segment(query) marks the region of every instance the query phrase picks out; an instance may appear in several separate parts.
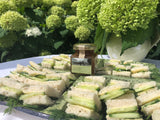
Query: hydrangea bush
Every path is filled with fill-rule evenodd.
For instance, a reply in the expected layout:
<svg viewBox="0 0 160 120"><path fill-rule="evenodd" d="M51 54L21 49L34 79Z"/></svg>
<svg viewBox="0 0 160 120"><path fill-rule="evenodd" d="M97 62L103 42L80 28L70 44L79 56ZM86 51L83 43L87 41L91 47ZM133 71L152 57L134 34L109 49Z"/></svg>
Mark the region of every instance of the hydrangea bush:
<svg viewBox="0 0 160 120"><path fill-rule="evenodd" d="M53 54L64 53L72 53L73 44L77 43L79 41L75 37L73 32L66 26L65 21L73 26L69 28L76 30L79 25L78 19L74 22L76 22L76 26L69 22L67 22L68 17L76 15L76 8L79 0L73 0L1 0L0 3L0 62L16 59L24 58L34 56Z"/></svg>

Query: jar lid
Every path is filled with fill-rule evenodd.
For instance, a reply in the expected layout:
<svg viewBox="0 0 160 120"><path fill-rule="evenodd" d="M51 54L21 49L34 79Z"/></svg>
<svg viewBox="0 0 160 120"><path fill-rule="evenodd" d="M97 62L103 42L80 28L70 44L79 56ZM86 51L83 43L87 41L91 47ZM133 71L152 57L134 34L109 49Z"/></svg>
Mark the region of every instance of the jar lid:
<svg viewBox="0 0 160 120"><path fill-rule="evenodd" d="M89 43L81 43L77 44L74 44L73 49L76 50L95 50L96 49L96 45Z"/></svg>

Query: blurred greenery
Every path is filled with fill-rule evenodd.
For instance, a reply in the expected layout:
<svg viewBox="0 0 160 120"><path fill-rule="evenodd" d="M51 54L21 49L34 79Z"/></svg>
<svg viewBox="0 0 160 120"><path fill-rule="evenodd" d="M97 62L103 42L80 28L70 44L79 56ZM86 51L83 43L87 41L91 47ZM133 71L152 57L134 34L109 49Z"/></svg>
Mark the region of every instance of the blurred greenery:
<svg viewBox="0 0 160 120"><path fill-rule="evenodd" d="M71 15L75 15L75 11L71 11L73 10L71 6L71 0L69 0L63 4L63 0L62 1L61 5L59 5L55 4L51 6L44 1L46 3L39 3L38 5L37 1L33 0L33 3L29 6L16 6L17 8L16 12L17 12L24 17L27 21L28 26L27 29L26 29L19 31L3 29L0 24L0 62L2 62L25 58L36 56L62 53L69 54L73 53L73 44L74 44L80 41L79 40L75 38L74 33L66 28L64 21L67 17ZM62 22L56 21L60 23L57 27L55 21L51 21L51 25L53 22L52 28L48 28L46 24L46 19L52 15L56 15L60 17L61 21ZM9 36L11 32L15 34L17 39L16 40L12 37L6 37ZM12 1L14 0L8 0L10 1L12 5L16 5L16 0ZM5 2L1 2L3 3L0 3L0 7L4 6ZM52 6L56 6L56 8L58 8L53 10ZM22 0L18 0L19 3ZM6 28L11 26L8 25ZM5 14L5 12L2 13ZM52 12L51 10L52 7ZM14 23L17 24L19 23Z"/></svg>
<svg viewBox="0 0 160 120"><path fill-rule="evenodd" d="M49 1L41 0L30 0L34 2L27 4L29 5L20 6L15 2L23 3L22 0L7 0L7 2L0 2L0 8L6 9L0 11L2 15L0 15L0 17L8 11L16 11L26 19L27 19L27 24L28 24L26 29L20 31L4 29L1 25L1 18L0 21L0 62L4 62L19 59L31 57L36 56L42 56L47 55L64 53L65 54L71 54L74 52L73 49L73 44L81 42L86 42L93 43L94 41L95 31L90 28L90 35L87 40L81 41L80 42L80 38L75 38L75 30L81 26L79 23L73 24L72 23L74 19L65 22L66 18L69 18L70 15L73 18L77 17L76 16L76 5L78 4L78 0L66 0L69 2L64 2L64 0L58 0L59 1L63 1L59 3L55 2L56 0L51 0L50 4L46 3ZM151 50L147 56L147 58L160 60L160 43L158 43L156 47L155 45ZM53 23L51 28L48 28L46 24L46 19L52 15L56 15L60 17L61 21L61 22L57 21L59 25L57 27L55 23ZM104 54L108 54L105 48L105 46L103 46L103 51L100 51L100 53ZM101 39L99 38L106 36L101 31L101 36L97 36L97 39ZM160 7L158 5L157 9L159 15L160 12ZM7 8L3 6L9 5L8 4L13 7ZM36 28L35 33L32 33L34 28L35 30ZM75 26L74 31L69 28L73 28ZM85 31L80 31L80 35ZM7 24L8 26L7 21L6 20L6 26ZM66 26L69 25L71 26ZM17 26L20 27L22 26Z"/></svg>

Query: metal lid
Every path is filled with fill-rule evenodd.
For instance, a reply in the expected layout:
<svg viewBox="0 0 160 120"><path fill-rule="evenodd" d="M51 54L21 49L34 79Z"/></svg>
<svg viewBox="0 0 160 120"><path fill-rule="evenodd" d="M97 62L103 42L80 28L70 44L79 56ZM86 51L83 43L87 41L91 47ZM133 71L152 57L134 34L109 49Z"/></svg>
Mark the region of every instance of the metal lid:
<svg viewBox="0 0 160 120"><path fill-rule="evenodd" d="M74 44L73 49L76 50L95 50L96 49L96 45L89 43L81 43L77 44Z"/></svg>

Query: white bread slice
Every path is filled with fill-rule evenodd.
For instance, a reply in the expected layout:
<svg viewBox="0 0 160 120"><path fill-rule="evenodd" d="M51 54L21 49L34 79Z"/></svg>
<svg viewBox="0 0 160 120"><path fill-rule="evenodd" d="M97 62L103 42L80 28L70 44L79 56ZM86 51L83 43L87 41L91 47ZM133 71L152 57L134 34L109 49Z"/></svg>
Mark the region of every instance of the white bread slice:
<svg viewBox="0 0 160 120"><path fill-rule="evenodd" d="M130 112L137 111L138 110L137 103L136 99L116 99L112 100L108 100L106 101L107 109L107 113L109 114L116 113L114 112L118 113L123 111L126 112ZM129 110L131 111L124 111L128 109L127 108L133 108L131 109Z"/></svg>
<svg viewBox="0 0 160 120"><path fill-rule="evenodd" d="M106 120L143 120L143 118L131 119L125 119L113 118L109 117L109 115L107 115L106 118Z"/></svg>
<svg viewBox="0 0 160 120"><path fill-rule="evenodd" d="M94 102L95 106L96 104L97 111L101 111L101 107L102 108L101 102L97 94L93 92L86 91L82 91L79 89L80 90L77 89L73 91L71 90L72 91L68 91L67 97L70 98L74 97L72 96L77 97L85 99L83 100L88 99Z"/></svg>
<svg viewBox="0 0 160 120"><path fill-rule="evenodd" d="M4 86L0 86L0 94L5 96L14 98L18 98L20 94L21 96L22 92L22 91L17 89Z"/></svg>
<svg viewBox="0 0 160 120"><path fill-rule="evenodd" d="M154 110L152 114L152 120L159 120L160 118L159 119L160 115L160 109L156 109L158 110Z"/></svg>
<svg viewBox="0 0 160 120"><path fill-rule="evenodd" d="M57 69L64 70L68 68L68 62L64 61L55 61L54 69Z"/></svg>
<svg viewBox="0 0 160 120"><path fill-rule="evenodd" d="M50 79L57 78L59 78L59 80L64 80L67 87L69 86L69 80L68 76L64 74L64 75L60 73L53 73L51 74L46 74L46 77Z"/></svg>
<svg viewBox="0 0 160 120"><path fill-rule="evenodd" d="M66 84L64 80L52 81L43 81L45 82L33 80L22 76L21 77L17 74L10 74L10 78L11 76L12 78L17 80L25 84L30 85L48 85L48 86L57 90L61 93L60 94L64 91L66 87L65 84Z"/></svg>
<svg viewBox="0 0 160 120"><path fill-rule="evenodd" d="M131 71L132 74L140 72L144 71L142 72L147 71L145 72L149 71L149 67L147 66L141 66L137 67L133 67L131 70Z"/></svg>
<svg viewBox="0 0 160 120"><path fill-rule="evenodd" d="M0 78L0 83L5 86L12 87L10 88L20 89L26 85L14 79L10 78Z"/></svg>
<svg viewBox="0 0 160 120"><path fill-rule="evenodd" d="M56 72L54 70L46 68L43 68L42 71L43 72L47 74L55 74Z"/></svg>
<svg viewBox="0 0 160 120"><path fill-rule="evenodd" d="M126 86L130 86L130 82L119 80L111 79L109 85L122 84L126 84Z"/></svg>
<svg viewBox="0 0 160 120"><path fill-rule="evenodd" d="M19 64L18 63L15 71L18 72L23 72L23 69L26 67Z"/></svg>
<svg viewBox="0 0 160 120"><path fill-rule="evenodd" d="M47 85L52 88L54 88L61 92L63 92L66 87L65 88L65 84L64 80L52 81L48 81L44 82L38 81L27 79L25 81L26 84L33 85Z"/></svg>
<svg viewBox="0 0 160 120"><path fill-rule="evenodd" d="M116 65L115 64L115 68L121 69L124 70L130 70L131 68L131 66L119 65L120 64Z"/></svg>
<svg viewBox="0 0 160 120"><path fill-rule="evenodd" d="M136 98L138 103L138 105L143 105L154 100L158 98L160 98L160 90L155 90L155 91L145 94L141 95Z"/></svg>
<svg viewBox="0 0 160 120"><path fill-rule="evenodd" d="M51 105L55 102L53 101L46 95L35 95L37 96L28 97L30 98L23 99L23 104L36 105Z"/></svg>
<svg viewBox="0 0 160 120"><path fill-rule="evenodd" d="M98 84L102 86L101 87L105 85L106 84L106 80L105 77L101 76L85 76L84 81L89 82L93 82Z"/></svg>
<svg viewBox="0 0 160 120"><path fill-rule="evenodd" d="M90 94L90 92L94 93L98 95L98 91L86 89L79 88L73 87L71 87L71 90L74 91L78 91L89 92Z"/></svg>
<svg viewBox="0 0 160 120"><path fill-rule="evenodd" d="M130 88L130 85L127 83L121 83L117 84L108 86L105 87L100 90L99 95L103 95L108 92L110 92L114 90L117 90L123 88Z"/></svg>
<svg viewBox="0 0 160 120"><path fill-rule="evenodd" d="M155 91L158 90L158 87L153 87L155 88L148 89L144 91L137 93L138 96L142 96L141 95L150 93Z"/></svg>
<svg viewBox="0 0 160 120"><path fill-rule="evenodd" d="M124 65L133 63L133 60L127 60L123 61L123 63Z"/></svg>
<svg viewBox="0 0 160 120"><path fill-rule="evenodd" d="M45 68L52 68L54 65L55 61L52 59L48 58L44 58L41 63L42 67Z"/></svg>
<svg viewBox="0 0 160 120"><path fill-rule="evenodd" d="M9 77L18 81L25 84L25 77L20 76L22 77L20 77L18 73L14 72L10 74Z"/></svg>
<svg viewBox="0 0 160 120"><path fill-rule="evenodd" d="M131 72L129 71L117 71L113 70L112 73L112 75L121 76L125 76L130 77L131 76Z"/></svg>
<svg viewBox="0 0 160 120"><path fill-rule="evenodd" d="M67 107L65 111L67 114L73 114L81 117L90 118L96 120L100 120L100 115L96 112L92 110L78 105L68 104L67 103Z"/></svg>
<svg viewBox="0 0 160 120"><path fill-rule="evenodd" d="M100 85L96 83L92 82L80 82L78 83L77 83L75 87L83 87L84 89L88 89L99 91L100 87ZM86 88L84 88L85 86ZM96 89L97 89L98 90L96 90Z"/></svg>
<svg viewBox="0 0 160 120"><path fill-rule="evenodd" d="M121 63L121 60L113 59L108 60L105 64L105 66L113 66L117 65Z"/></svg>
<svg viewBox="0 0 160 120"><path fill-rule="evenodd" d="M143 108L143 112L147 115L151 115L152 114L154 110L160 109L160 102L150 105L148 105L148 106Z"/></svg>
<svg viewBox="0 0 160 120"><path fill-rule="evenodd" d="M133 67L143 67L145 65L141 63L131 63L130 65Z"/></svg>
<svg viewBox="0 0 160 120"><path fill-rule="evenodd" d="M108 116L110 115L107 115L106 118L106 120L122 120L118 118L112 118Z"/></svg>
<svg viewBox="0 0 160 120"><path fill-rule="evenodd" d="M45 75L45 73L41 71L39 71L31 70L30 68L26 67L24 67L24 69L22 71L27 73L32 76L41 75Z"/></svg>
<svg viewBox="0 0 160 120"><path fill-rule="evenodd" d="M138 83L133 86L133 89L137 92L139 89L141 90L140 91L146 90L150 88L156 87L156 82L155 81L152 81L148 82ZM139 88L144 88L142 89Z"/></svg>
<svg viewBox="0 0 160 120"><path fill-rule="evenodd" d="M148 71L149 72L140 72L132 74L131 77L138 78L150 78L150 76L152 72Z"/></svg>
<svg viewBox="0 0 160 120"><path fill-rule="evenodd" d="M135 99L135 97L134 93L127 93L129 94L125 94L115 99Z"/></svg>
<svg viewBox="0 0 160 120"><path fill-rule="evenodd" d="M39 71L43 70L42 69L42 67L36 63L32 61L29 61L29 64L33 67Z"/></svg>
<svg viewBox="0 0 160 120"><path fill-rule="evenodd" d="M43 92L47 95L51 97L56 97L56 98L60 96L60 93L57 89L49 87L48 85L30 85L22 88L23 93L31 93L36 92L34 93Z"/></svg>

